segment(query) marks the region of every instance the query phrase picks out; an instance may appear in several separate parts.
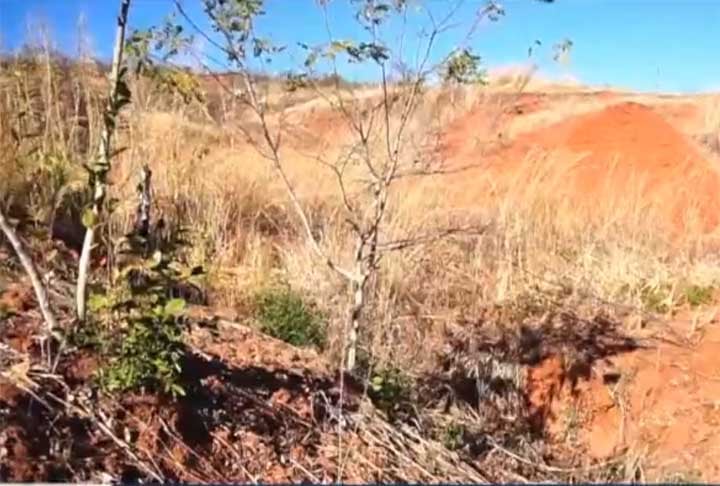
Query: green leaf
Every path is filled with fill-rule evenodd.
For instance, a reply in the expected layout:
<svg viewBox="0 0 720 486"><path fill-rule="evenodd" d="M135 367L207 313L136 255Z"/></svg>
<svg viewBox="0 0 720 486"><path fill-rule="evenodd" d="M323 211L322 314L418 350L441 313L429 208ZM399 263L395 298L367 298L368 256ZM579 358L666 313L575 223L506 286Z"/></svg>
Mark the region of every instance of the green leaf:
<svg viewBox="0 0 720 486"><path fill-rule="evenodd" d="M164 308L164 313L169 316L177 317L181 315L184 311L186 307L186 303L184 299L177 298L171 300L167 302Z"/></svg>
<svg viewBox="0 0 720 486"><path fill-rule="evenodd" d="M479 83L482 84L485 82L485 71L483 70L480 56L476 55L469 49L463 49L454 52L449 56L445 63L443 77L445 82L453 82L461 84Z"/></svg>
<svg viewBox="0 0 720 486"><path fill-rule="evenodd" d="M87 208L83 213L82 218L82 222L83 226L89 229L95 227L98 222L98 218L94 211L90 208Z"/></svg>
<svg viewBox="0 0 720 486"><path fill-rule="evenodd" d="M384 380L382 376L376 376L372 378L371 383L371 388L376 392L378 392L383 388Z"/></svg>
<svg viewBox="0 0 720 486"><path fill-rule="evenodd" d="M88 299L88 307L91 312L97 312L103 309L108 309L111 305L110 299L107 295L101 294L92 294Z"/></svg>
<svg viewBox="0 0 720 486"><path fill-rule="evenodd" d="M304 64L306 68L310 68L314 66L318 59L318 52L314 50L308 54L308 55L304 63Z"/></svg>

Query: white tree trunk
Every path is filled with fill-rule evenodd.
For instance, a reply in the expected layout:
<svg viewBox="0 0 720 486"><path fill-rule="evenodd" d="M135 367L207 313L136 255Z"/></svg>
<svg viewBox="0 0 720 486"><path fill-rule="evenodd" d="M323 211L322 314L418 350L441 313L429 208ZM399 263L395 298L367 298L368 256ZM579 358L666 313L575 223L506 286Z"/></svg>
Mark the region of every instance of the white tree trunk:
<svg viewBox="0 0 720 486"><path fill-rule="evenodd" d="M351 288L353 296L353 304L350 309L348 317L348 321L349 326L347 338L347 346L346 367L347 371L351 372L355 369L357 362L357 357L358 337L361 314L365 303L365 287L363 283L353 280L351 284Z"/></svg>
<svg viewBox="0 0 720 486"><path fill-rule="evenodd" d="M78 272L78 278L76 294L76 306L77 316L80 321L84 321L86 317L87 288L91 255L95 239L95 226L98 222L107 191L107 173L110 167L111 149L111 143L115 120L109 119L114 110L118 94L118 88L119 72L122 61L128 12L131 0L121 0L120 12L118 16L112 66L110 77L110 91L105 114L103 130L101 136L98 157L98 165L104 168L97 172L94 179L92 211L94 223L87 228L80 258Z"/></svg>

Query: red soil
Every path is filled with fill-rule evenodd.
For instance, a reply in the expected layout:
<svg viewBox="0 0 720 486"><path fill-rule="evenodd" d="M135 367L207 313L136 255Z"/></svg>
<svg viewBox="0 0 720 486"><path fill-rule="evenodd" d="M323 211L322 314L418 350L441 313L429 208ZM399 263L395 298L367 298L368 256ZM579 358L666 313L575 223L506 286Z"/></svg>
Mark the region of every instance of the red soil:
<svg viewBox="0 0 720 486"><path fill-rule="evenodd" d="M652 108L634 102L625 102L610 106L602 110L578 116L518 137L512 144L484 158L473 147L472 135L478 123L477 113L458 121L449 129L446 144L446 156L457 167L479 162L484 173L490 174L494 183L509 190L517 190L517 184L528 183L541 172L552 187L545 187L549 192L565 196L575 205L596 208L601 201L616 203L638 193L641 203L659 210L676 227L685 228L690 222L687 217L696 214L706 232L718 226L720 205L716 196L720 187L720 174L685 137ZM458 190L461 203L468 204L481 193L463 184ZM532 158L532 171L523 174L528 159ZM474 183L474 188L486 193L487 187ZM461 178L466 181L470 179L465 173ZM551 153L545 157L537 156Z"/></svg>
<svg viewBox="0 0 720 486"><path fill-rule="evenodd" d="M672 474L707 481L720 480L720 435L718 431L720 424L720 374L720 327L714 319L700 334L702 338L696 343L673 343L669 341L653 341L644 347L595 364L590 377L573 384L569 381L562 359L550 357L528 373L529 398L532 405L543 412L548 432L561 444L572 434L594 459L605 459L625 450L641 454L648 477L667 478ZM690 319L667 324L678 334L688 335Z"/></svg>
<svg viewBox="0 0 720 486"><path fill-rule="evenodd" d="M688 229L693 223L687 218L695 211L699 230L710 231L720 225L720 175L716 167L655 109L637 103L623 102L592 113L584 114L518 137L513 143L483 157L474 138L482 121L481 113L472 113L449 127L445 141L446 155L458 168L481 161L472 178L467 172L454 176L449 186L454 203L474 205L486 198L492 181L495 189L522 194L535 177L542 176L541 185L547 194L564 196L573 209L597 212L609 201L608 209L638 194L641 204L660 213L675 231ZM589 378L572 379L562 356L551 356L528 372L528 399L537 416L560 446L572 438L595 459L608 458L625 449L639 454L648 477L669 479L670 473L705 481L720 480L720 401L720 327L714 318L701 333L689 328L690 317L666 325L678 335L700 337L697 342L681 345L653 339L645 346L593 365ZM547 157L537 156L538 152L550 153Z"/></svg>

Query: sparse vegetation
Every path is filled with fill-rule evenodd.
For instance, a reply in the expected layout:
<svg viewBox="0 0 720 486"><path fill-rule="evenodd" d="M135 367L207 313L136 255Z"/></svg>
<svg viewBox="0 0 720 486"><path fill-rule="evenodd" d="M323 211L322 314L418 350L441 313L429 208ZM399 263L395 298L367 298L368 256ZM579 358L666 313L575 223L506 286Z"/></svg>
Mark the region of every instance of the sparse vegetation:
<svg viewBox="0 0 720 486"><path fill-rule="evenodd" d="M444 430L443 437L443 444L450 450L456 450L462 447L464 443L465 427L462 423L450 422Z"/></svg>
<svg viewBox="0 0 720 486"><path fill-rule="evenodd" d="M321 349L324 345L326 339L323 319L319 312L307 304L301 295L288 288L270 288L259 293L256 297L256 316L262 331L271 336L296 346L313 346Z"/></svg>
<svg viewBox="0 0 720 486"><path fill-rule="evenodd" d="M253 29L262 2L208 2L216 22L245 50L231 72L206 74L172 67L168 50L187 54L193 46L171 24L131 37L131 61L152 61L127 72L112 110L115 142L90 172L108 177L107 194L93 198L85 177L103 128L106 66L57 56L49 49L32 49L0 60L0 208L31 257L68 341L64 347L37 328L33 302L0 299L0 398L0 445L46 433L53 445L28 447L28 462L54 464L69 480L97 480L96 473L108 466L114 476L197 481L255 481L276 466L290 479L414 481L573 481L700 477L693 472L651 477L653 456L641 450L589 462L585 451L600 418L633 441L638 431L615 424L616 414L640 424L639 412L591 394L628 375L627 367L652 360L664 385L695 362L693 352L714 353L706 341L678 355L670 348L637 347L634 336L672 332L679 310L701 320L712 305L720 274L715 237L696 222L710 205L691 190L673 216L649 202L654 194L639 181L625 184L619 197L600 191L589 203L570 191L579 163L559 150L524 148L554 138L550 128L624 100L661 106L650 94L613 100L545 86L525 97L530 77L495 85L472 50L460 46L435 66L407 67L373 31L406 2L354 2L354 6L389 6L358 11L365 38L301 47L302 69L279 77L255 71L255 65L282 52ZM74 321L73 290L84 225L95 228L97 245L89 251L88 314L83 324ZM146 163L153 172L151 232L138 238L135 176ZM345 80L332 65L349 60L385 72L379 85ZM20 266L5 239L0 237L0 266L18 281ZM670 339L700 340L715 327L693 323ZM16 467L14 479L48 479L54 471ZM196 317L227 311L255 329ZM185 298L189 288L208 295L211 306L199 310ZM112 460L78 456L78 444L87 444ZM710 178L699 168L681 169L693 183ZM671 406L677 399L651 386L653 398ZM689 406L703 403L705 388L691 388ZM632 179L608 170L608 187ZM255 446L258 460L242 454L238 441ZM614 362L621 370L596 372L598 363ZM556 415L553 407L573 395L572 405ZM1 456L0 480L8 475Z"/></svg>
<svg viewBox="0 0 720 486"><path fill-rule="evenodd" d="M200 273L197 269L183 269L173 258L173 253L164 253L159 248L145 259L135 251L129 254L136 257L120 267L115 284L105 292L93 294L88 303L95 320L100 322L90 327L99 326L99 336L82 328L78 329L76 339L100 346L100 351L107 360L107 365L100 369L100 382L108 392L123 392L150 388L174 395L183 395L184 391L179 382L181 371L181 360L185 351L182 336L184 327L183 320L186 304L184 299L173 296L173 288L178 282L191 281ZM136 246L144 242L134 242Z"/></svg>
<svg viewBox="0 0 720 486"><path fill-rule="evenodd" d="M411 402L412 396L412 381L403 370L392 366L389 366L374 370L370 377L369 396L380 409L384 411L392 418L403 412Z"/></svg>
<svg viewBox="0 0 720 486"><path fill-rule="evenodd" d="M691 284L684 287L684 298L688 305L694 308L710 304L712 303L715 290L715 286L704 286L695 284Z"/></svg>

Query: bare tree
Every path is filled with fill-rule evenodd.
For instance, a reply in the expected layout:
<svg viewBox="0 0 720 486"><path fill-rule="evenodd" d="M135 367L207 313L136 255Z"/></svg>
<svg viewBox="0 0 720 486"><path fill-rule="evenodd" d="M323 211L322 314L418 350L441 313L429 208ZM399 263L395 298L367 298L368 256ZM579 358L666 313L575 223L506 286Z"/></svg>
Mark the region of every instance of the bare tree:
<svg viewBox="0 0 720 486"><path fill-rule="evenodd" d="M427 243L470 228L440 228L426 234L392 235L392 201L401 179L440 171L431 162L423 163L422 136L411 135L409 128L416 116L428 84L435 82L475 83L481 79L480 58L473 53L467 44L481 19L500 15L503 11L493 2L480 8L457 48L438 59L434 52L439 37L453 27L453 20L466 2L462 0L449 1L440 19L422 2L413 3L423 14L423 30L417 33L415 62L407 60L405 41L408 31L409 4L405 1L359 0L350 3L355 9L355 18L364 31L362 38L351 41L335 39L332 35L327 1L317 2L327 27L328 42L314 46L301 44L306 56L302 68L288 77L289 92L297 88L313 90L348 127L353 141L334 158L328 161L323 153L312 155L336 182L344 219L353 235L352 260L343 264L341 253L331 253L313 229L313 222L287 172L288 159L280 149L286 130L287 113L273 104L258 79L258 66L285 49L258 34L254 21L264 13L262 0L240 0L233 2L203 0L203 7L214 33L207 32L185 11L181 2L175 0L176 9L189 27L226 58L226 62L242 81L240 91L233 89L219 75L214 78L228 95L247 108L259 130L252 130L241 123L238 128L244 136L269 163L283 186L309 244L319 261L347 282L350 302L346 315L346 367L351 370L357 365L358 335L372 298L383 258L390 253L416 245ZM135 49L145 67L158 59L166 60L182 46L189 46L193 41L182 37L184 30L176 25L134 34L134 41L144 49ZM345 61L367 65L377 73L379 87L374 93L344 84L338 64ZM396 48L383 35L383 27L392 20L402 24L402 34ZM323 71L331 86L319 82ZM393 77L393 66L401 68L399 76ZM214 71L204 64L211 76Z"/></svg>
<svg viewBox="0 0 720 486"><path fill-rule="evenodd" d="M121 108L129 102L129 91L123 80L124 71L122 67L126 27L130 4L130 0L121 0L119 15L118 14L112 66L110 76L110 89L103 119L103 129L101 135L97 159L89 168L90 178L89 182L93 193L93 200L92 205L83 216L83 223L86 227L86 232L81 253L79 264L76 294L76 306L77 316L80 321L84 321L86 317L87 288L91 255L95 241L96 229L100 219L107 193L107 176L110 170L112 155L112 139L116 126L118 114Z"/></svg>

